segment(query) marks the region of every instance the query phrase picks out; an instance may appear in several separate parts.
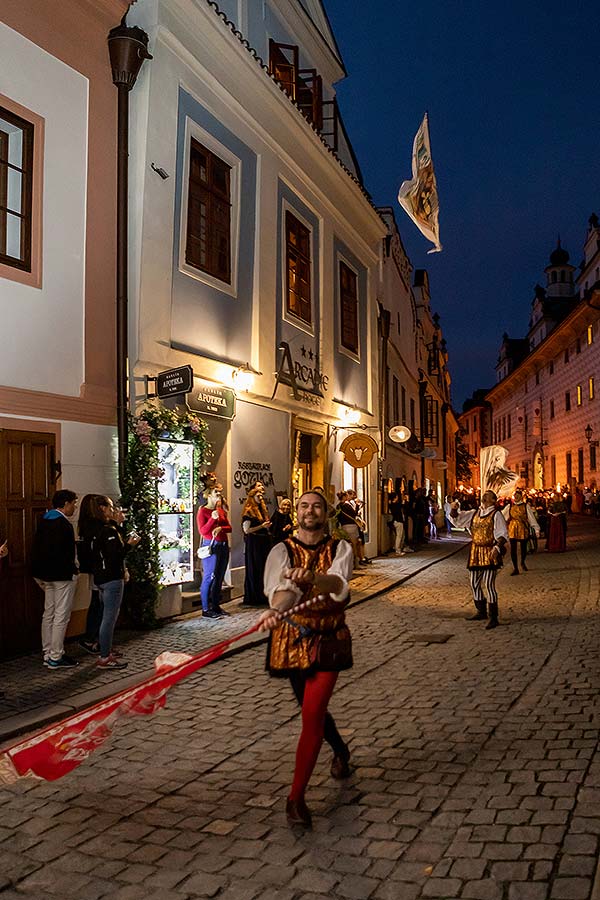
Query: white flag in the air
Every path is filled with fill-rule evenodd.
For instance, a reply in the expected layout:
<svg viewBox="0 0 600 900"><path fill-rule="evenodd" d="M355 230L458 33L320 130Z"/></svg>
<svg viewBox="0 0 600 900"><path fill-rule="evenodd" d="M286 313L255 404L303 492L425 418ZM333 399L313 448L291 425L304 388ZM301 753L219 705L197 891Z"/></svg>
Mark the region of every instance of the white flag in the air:
<svg viewBox="0 0 600 900"><path fill-rule="evenodd" d="M509 450L499 445L491 445L480 449L480 472L481 496L490 489L499 497L511 496L514 491L519 478L518 474L509 470L505 465Z"/></svg>
<svg viewBox="0 0 600 900"><path fill-rule="evenodd" d="M440 252L442 248L439 237L439 202L435 175L431 153L429 134L428 117L426 113L414 139L412 158L412 180L402 182L398 196L398 201L425 237L436 246L427 253Z"/></svg>

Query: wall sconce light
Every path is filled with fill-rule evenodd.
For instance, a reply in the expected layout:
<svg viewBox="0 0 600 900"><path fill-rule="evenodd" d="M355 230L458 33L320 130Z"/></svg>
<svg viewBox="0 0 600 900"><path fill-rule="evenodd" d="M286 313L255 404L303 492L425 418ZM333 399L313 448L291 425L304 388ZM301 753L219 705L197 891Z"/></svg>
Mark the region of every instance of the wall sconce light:
<svg viewBox="0 0 600 900"><path fill-rule="evenodd" d="M412 434L411 430L406 425L395 425L390 428L388 432L388 436L394 443L406 443L411 438Z"/></svg>
<svg viewBox="0 0 600 900"><path fill-rule="evenodd" d="M234 369L231 376L234 387L237 391L249 392L253 387L256 376L263 374L253 369L247 362Z"/></svg>
<svg viewBox="0 0 600 900"><path fill-rule="evenodd" d="M342 417L345 423L352 426L356 425L359 423L361 416L360 410L355 407L345 407L342 413Z"/></svg>

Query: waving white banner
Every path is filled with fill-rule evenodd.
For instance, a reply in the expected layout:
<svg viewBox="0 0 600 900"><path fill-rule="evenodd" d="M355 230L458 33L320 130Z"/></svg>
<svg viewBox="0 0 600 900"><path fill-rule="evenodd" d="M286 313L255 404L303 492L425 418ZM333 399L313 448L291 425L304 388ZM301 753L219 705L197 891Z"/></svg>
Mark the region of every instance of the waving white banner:
<svg viewBox="0 0 600 900"><path fill-rule="evenodd" d="M423 235L435 245L428 253L438 252L442 250L439 237L439 202L436 181L431 153L428 122L428 116L426 112L414 139L412 158L412 180L402 182L398 196L399 203L417 226Z"/></svg>
<svg viewBox="0 0 600 900"><path fill-rule="evenodd" d="M494 492L498 497L509 496L513 493L519 478L518 474L507 469L505 465L508 454L507 449L499 445L492 445L481 448L480 453L481 496L489 489Z"/></svg>

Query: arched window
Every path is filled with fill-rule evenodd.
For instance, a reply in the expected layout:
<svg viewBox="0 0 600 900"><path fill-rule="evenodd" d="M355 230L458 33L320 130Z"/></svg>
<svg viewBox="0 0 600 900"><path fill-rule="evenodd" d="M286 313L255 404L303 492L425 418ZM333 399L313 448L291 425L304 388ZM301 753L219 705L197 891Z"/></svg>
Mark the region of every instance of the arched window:
<svg viewBox="0 0 600 900"><path fill-rule="evenodd" d="M553 271L551 274L551 279L552 283L556 283L557 279L557 275L556 271Z"/></svg>

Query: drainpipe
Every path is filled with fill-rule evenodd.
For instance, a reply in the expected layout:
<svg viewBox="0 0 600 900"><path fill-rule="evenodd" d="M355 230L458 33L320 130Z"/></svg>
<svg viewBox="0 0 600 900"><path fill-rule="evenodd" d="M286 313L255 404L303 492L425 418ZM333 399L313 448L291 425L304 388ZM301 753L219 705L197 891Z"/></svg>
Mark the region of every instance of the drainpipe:
<svg viewBox="0 0 600 900"><path fill-rule="evenodd" d="M119 25L109 31L108 44L113 83L118 90L117 165L117 260L116 283L116 352L118 455L119 488L123 489L128 446L128 215L129 102L129 93L134 86L144 60L153 58L148 51L148 35L139 27L125 25L126 13Z"/></svg>
<svg viewBox="0 0 600 900"><path fill-rule="evenodd" d="M447 417L450 408L448 403L444 402L441 407L442 417L442 439L443 461L447 463ZM444 488L443 492L444 496L444 503L448 490L448 472L446 467L443 471L443 482Z"/></svg>
<svg viewBox="0 0 600 900"><path fill-rule="evenodd" d="M425 441L425 399L428 385L423 371L419 368L419 380L418 384L419 394L419 409L420 437L421 443L424 449ZM425 481L425 458L421 455L421 487L424 487Z"/></svg>
<svg viewBox="0 0 600 900"><path fill-rule="evenodd" d="M379 515L379 511L384 512L383 507L382 462L386 455L386 443L387 431L386 412L388 405L388 397L389 389L387 376L388 360L388 350L391 316L390 311L384 308L382 304L378 302L379 312L378 320L379 334L381 341L381 360L378 397L379 405L379 425L381 440L381 451L378 466L378 513L377 544L379 553L383 551L384 543L384 535L383 516Z"/></svg>

